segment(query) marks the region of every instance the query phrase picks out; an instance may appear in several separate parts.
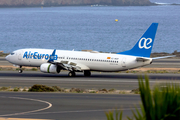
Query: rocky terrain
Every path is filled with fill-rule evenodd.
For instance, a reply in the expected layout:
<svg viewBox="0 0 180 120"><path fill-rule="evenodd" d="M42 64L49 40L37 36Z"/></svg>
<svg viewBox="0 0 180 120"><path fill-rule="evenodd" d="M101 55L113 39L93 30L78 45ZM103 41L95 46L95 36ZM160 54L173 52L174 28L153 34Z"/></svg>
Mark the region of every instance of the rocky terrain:
<svg viewBox="0 0 180 120"><path fill-rule="evenodd" d="M0 7L38 7L45 6L43 7L54 6L78 6L95 5L104 5L121 6L133 6L150 5L154 5L148 0L0 0Z"/></svg>

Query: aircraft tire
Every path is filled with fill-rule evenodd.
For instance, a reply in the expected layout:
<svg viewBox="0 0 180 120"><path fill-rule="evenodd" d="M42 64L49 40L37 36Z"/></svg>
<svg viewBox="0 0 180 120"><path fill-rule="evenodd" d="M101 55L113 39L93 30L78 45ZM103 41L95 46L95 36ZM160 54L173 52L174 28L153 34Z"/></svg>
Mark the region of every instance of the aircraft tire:
<svg viewBox="0 0 180 120"><path fill-rule="evenodd" d="M91 76L91 72L89 70L85 70L84 72L84 76Z"/></svg>
<svg viewBox="0 0 180 120"><path fill-rule="evenodd" d="M21 69L20 68L18 72L21 73L24 71Z"/></svg>
<svg viewBox="0 0 180 120"><path fill-rule="evenodd" d="M71 77L75 77L76 76L75 72L72 71L68 73L68 76Z"/></svg>

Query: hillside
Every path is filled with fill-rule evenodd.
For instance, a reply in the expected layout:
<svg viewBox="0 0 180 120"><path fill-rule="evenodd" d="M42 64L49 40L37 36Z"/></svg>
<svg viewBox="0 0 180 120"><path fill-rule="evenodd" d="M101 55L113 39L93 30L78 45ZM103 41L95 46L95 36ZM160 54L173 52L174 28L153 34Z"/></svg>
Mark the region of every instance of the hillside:
<svg viewBox="0 0 180 120"><path fill-rule="evenodd" d="M148 5L152 5L152 3L148 0L0 0L0 7L30 7L47 6L79 6L92 5L96 5L96 4L100 5L104 5L121 6L135 6Z"/></svg>

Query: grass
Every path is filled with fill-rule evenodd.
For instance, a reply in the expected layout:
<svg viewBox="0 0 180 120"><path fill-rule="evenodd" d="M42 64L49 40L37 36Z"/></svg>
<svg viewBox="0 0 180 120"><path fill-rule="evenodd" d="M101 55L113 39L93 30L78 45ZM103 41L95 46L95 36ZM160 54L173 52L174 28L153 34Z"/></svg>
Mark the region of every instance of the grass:
<svg viewBox="0 0 180 120"><path fill-rule="evenodd" d="M52 88L45 85L41 85L37 84L35 85L34 85L27 91L32 92L53 92L56 91Z"/></svg>
<svg viewBox="0 0 180 120"><path fill-rule="evenodd" d="M152 91L151 91L149 83L149 79L146 75L145 78L145 83L142 76L140 76L138 80L139 85L139 89L142 103L140 104L141 108L139 111L136 107L136 110L131 112L133 113L133 118L127 117L128 120L180 120L180 86L176 84L171 83L173 84L168 83L167 82L166 87L163 87L155 86ZM107 120L115 120L114 117L114 112L112 111L106 113ZM122 111L116 111L115 116L123 114L122 113ZM120 120L123 118L121 117L117 118L116 116L116 120Z"/></svg>
<svg viewBox="0 0 180 120"><path fill-rule="evenodd" d="M104 92L106 92L107 94L108 90L104 88L103 89L99 89L99 91Z"/></svg>
<svg viewBox="0 0 180 120"><path fill-rule="evenodd" d="M2 87L1 86L0 91L6 91L11 87Z"/></svg>
<svg viewBox="0 0 180 120"><path fill-rule="evenodd" d="M71 88L70 92L77 93L83 93L85 90L78 88Z"/></svg>
<svg viewBox="0 0 180 120"><path fill-rule="evenodd" d="M19 68L17 68L16 69L17 71L21 69ZM25 68L21 68L23 70L24 72Z"/></svg>
<svg viewBox="0 0 180 120"><path fill-rule="evenodd" d="M158 70L160 71L156 70L148 70L144 72L147 73L162 73L160 74L166 73L170 73L168 71L164 70Z"/></svg>
<svg viewBox="0 0 180 120"><path fill-rule="evenodd" d="M113 116L114 111L112 111L106 112L106 114L107 120L118 120L122 120L122 113L124 112L116 110L115 111L115 119L114 118L114 114Z"/></svg>
<svg viewBox="0 0 180 120"><path fill-rule="evenodd" d="M54 92L69 93L111 93L118 94L115 89L110 89L108 90L104 88L105 89L94 90L96 89L89 89L73 88L69 89L65 88L61 88L57 86L54 86L50 87L45 85L37 84L29 88L27 87L22 88L20 87L13 87L15 88L7 87L0 87L0 91L11 91L18 92L16 91L21 92ZM122 94L125 94L124 90L123 92L122 90Z"/></svg>
<svg viewBox="0 0 180 120"><path fill-rule="evenodd" d="M131 92L135 94L140 94L139 88L135 89L134 88Z"/></svg>
<svg viewBox="0 0 180 120"><path fill-rule="evenodd" d="M96 91L91 91L88 93L96 93Z"/></svg>
<svg viewBox="0 0 180 120"><path fill-rule="evenodd" d="M114 92L116 90L113 88L108 90L110 92Z"/></svg>
<svg viewBox="0 0 180 120"><path fill-rule="evenodd" d="M21 89L19 88L15 87L13 91L16 92L17 92Z"/></svg>
<svg viewBox="0 0 180 120"><path fill-rule="evenodd" d="M37 71L39 69L35 68L30 69L33 71Z"/></svg>
<svg viewBox="0 0 180 120"><path fill-rule="evenodd" d="M52 86L53 89L57 92L62 92L65 91L57 86Z"/></svg>
<svg viewBox="0 0 180 120"><path fill-rule="evenodd" d="M126 92L124 91L120 91L119 94L126 94Z"/></svg>

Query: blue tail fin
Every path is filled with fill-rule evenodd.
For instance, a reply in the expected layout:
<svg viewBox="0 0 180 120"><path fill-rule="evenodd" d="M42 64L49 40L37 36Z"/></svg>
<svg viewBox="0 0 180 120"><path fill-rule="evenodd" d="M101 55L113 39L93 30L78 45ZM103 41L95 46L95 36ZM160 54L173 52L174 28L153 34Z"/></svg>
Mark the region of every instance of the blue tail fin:
<svg viewBox="0 0 180 120"><path fill-rule="evenodd" d="M130 50L118 53L117 54L131 55L134 56L146 57L150 57L150 56L152 49L156 33L158 25L158 23L152 23L151 25L139 40L134 47Z"/></svg>

